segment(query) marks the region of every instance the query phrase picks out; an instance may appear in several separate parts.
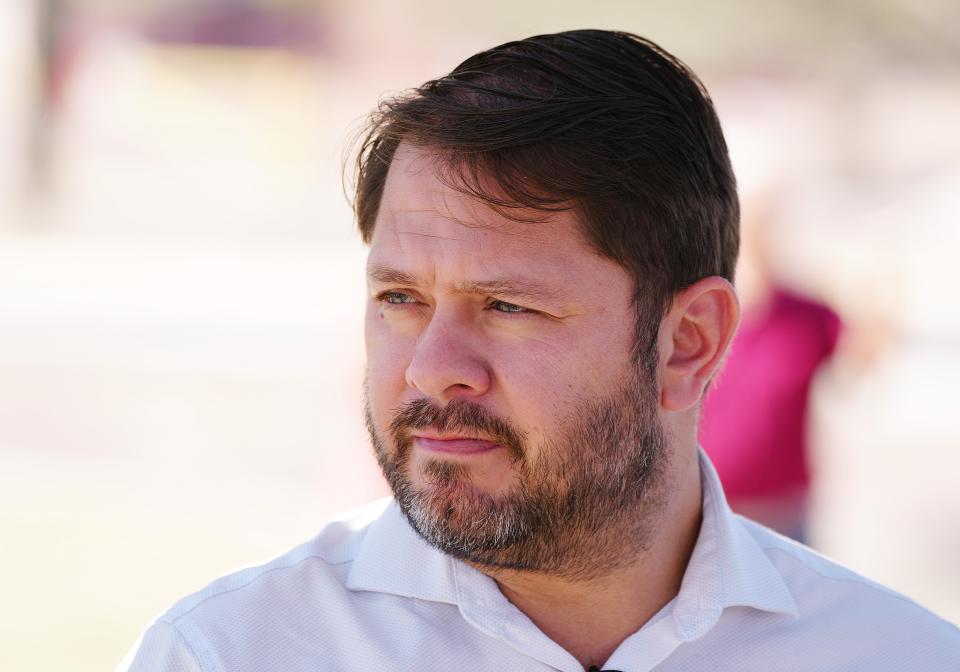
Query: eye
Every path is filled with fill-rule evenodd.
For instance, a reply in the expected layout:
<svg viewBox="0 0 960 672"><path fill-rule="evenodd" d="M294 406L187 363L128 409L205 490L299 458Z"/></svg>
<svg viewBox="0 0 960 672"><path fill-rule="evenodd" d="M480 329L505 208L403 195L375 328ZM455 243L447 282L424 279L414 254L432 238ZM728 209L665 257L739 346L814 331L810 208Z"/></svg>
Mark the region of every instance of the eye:
<svg viewBox="0 0 960 672"><path fill-rule="evenodd" d="M498 300L490 301L489 308L495 311L503 313L531 313L533 311L518 305Z"/></svg>
<svg viewBox="0 0 960 672"><path fill-rule="evenodd" d="M378 301L392 305L400 305L413 304L417 303L416 299L408 294L396 291L387 291L381 293L376 297Z"/></svg>

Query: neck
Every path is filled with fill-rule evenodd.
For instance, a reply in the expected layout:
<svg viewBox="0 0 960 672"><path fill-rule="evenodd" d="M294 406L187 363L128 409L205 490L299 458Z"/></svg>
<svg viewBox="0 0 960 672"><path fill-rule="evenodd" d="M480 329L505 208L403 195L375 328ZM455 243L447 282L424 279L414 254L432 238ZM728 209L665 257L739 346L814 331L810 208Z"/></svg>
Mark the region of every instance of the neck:
<svg viewBox="0 0 960 672"><path fill-rule="evenodd" d="M546 575L531 571L518 571L477 567L496 581L504 595L547 635L573 655L585 668L591 665L602 666L621 643L639 629L676 596L700 528L702 499L697 452L691 451L693 457L673 466L673 495L660 513L658 523L633 562L585 580L571 580L558 575ZM615 537L627 553L633 553L635 547L618 535L622 528L614 525L604 532Z"/></svg>

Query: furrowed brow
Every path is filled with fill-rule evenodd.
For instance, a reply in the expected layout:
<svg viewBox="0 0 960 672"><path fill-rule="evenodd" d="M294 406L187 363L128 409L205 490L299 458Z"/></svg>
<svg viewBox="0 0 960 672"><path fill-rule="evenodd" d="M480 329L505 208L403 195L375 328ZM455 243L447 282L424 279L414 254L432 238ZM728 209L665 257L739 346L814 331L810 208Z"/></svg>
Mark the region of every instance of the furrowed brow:
<svg viewBox="0 0 960 672"><path fill-rule="evenodd" d="M523 300L545 301L556 300L560 298L558 294L538 284L518 279L511 278L479 282L463 283L456 288L456 292L475 294L488 294Z"/></svg>
<svg viewBox="0 0 960 672"><path fill-rule="evenodd" d="M561 299L560 294L541 285L517 278L504 278L485 281L467 282L461 283L452 288L454 292L462 294L477 294L494 295L521 300L548 301L555 301ZM417 277L404 271L383 265L375 264L368 267L368 276L371 281L382 284L391 284L409 286L418 286L421 282Z"/></svg>
<svg viewBox="0 0 960 672"><path fill-rule="evenodd" d="M383 284L416 285L418 282L416 277L408 273L387 266L379 265L373 265L368 268L368 277L373 281Z"/></svg>

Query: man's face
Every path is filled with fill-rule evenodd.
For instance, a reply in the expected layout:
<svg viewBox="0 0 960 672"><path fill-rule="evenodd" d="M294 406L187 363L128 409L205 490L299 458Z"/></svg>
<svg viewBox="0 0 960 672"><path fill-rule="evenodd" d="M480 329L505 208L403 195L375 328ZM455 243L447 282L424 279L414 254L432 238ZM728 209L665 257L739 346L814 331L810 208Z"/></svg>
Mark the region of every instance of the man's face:
<svg viewBox="0 0 960 672"><path fill-rule="evenodd" d="M631 359L635 330L632 279L623 268L593 251L580 235L571 212L559 213L542 222L515 222L439 181L429 151L402 144L392 162L370 246L366 321L367 373L367 423L378 459L403 511L420 534L444 551L484 565L582 575L613 564L623 553L624 532L640 540L659 499L665 449L659 418L654 364Z"/></svg>

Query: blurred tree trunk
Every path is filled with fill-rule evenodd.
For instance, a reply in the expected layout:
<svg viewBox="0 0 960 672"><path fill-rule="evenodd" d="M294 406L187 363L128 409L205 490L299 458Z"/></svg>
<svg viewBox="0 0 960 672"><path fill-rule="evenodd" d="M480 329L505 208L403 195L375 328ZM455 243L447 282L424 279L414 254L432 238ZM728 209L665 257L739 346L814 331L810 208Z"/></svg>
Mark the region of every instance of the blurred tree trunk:
<svg viewBox="0 0 960 672"><path fill-rule="evenodd" d="M59 110L63 71L61 34L64 14L64 0L35 0L35 31L37 64L31 113L29 117L29 141L27 151L27 187L30 194L43 194L51 187L51 166L55 149L56 118Z"/></svg>

